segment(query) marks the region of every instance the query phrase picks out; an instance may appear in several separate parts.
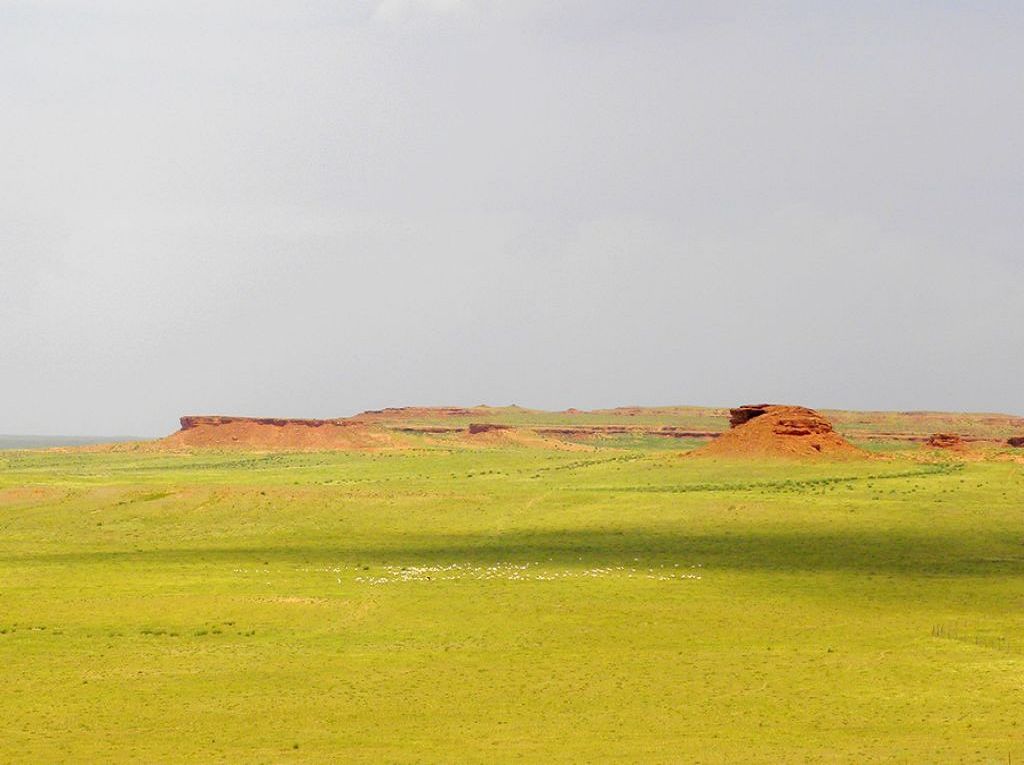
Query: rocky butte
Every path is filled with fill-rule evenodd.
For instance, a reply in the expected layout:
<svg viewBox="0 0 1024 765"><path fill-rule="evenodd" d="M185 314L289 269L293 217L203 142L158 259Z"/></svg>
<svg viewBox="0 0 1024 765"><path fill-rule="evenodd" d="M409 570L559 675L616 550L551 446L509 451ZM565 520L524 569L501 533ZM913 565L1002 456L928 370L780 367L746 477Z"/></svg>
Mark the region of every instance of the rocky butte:
<svg viewBox="0 0 1024 765"><path fill-rule="evenodd" d="M847 459L866 458L869 454L851 444L835 431L831 423L819 413L806 407L772 404L743 405L730 410L730 429L713 441L697 450L696 455L728 457L757 457Z"/></svg>

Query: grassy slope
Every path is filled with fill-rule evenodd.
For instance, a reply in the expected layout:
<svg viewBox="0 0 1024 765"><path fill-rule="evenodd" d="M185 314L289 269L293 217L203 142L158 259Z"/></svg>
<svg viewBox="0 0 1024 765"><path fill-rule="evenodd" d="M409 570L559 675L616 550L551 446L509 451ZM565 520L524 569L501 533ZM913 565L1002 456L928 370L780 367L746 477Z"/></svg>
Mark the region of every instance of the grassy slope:
<svg viewBox="0 0 1024 765"><path fill-rule="evenodd" d="M6 690L0 696L0 761L365 761L628 760L649 762L998 761L1024 759L1023 695L1024 469L1011 463L934 466L892 460L838 465L715 464L645 449L576 454L514 449L448 453L237 455L0 453L0 658Z"/></svg>

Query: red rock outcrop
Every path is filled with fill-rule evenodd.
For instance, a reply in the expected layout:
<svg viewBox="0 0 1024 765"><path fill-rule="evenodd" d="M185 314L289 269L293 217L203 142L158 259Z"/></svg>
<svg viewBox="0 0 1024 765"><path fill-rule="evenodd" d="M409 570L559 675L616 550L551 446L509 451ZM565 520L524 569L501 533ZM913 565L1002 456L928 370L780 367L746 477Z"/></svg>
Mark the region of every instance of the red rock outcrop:
<svg viewBox="0 0 1024 765"><path fill-rule="evenodd" d="M832 424L816 411L804 407L780 405L762 404L743 406L730 410L730 429L713 441L697 450L696 454L726 457L766 457L842 459L863 458L868 455L848 442L834 430Z"/></svg>
<svg viewBox="0 0 1024 765"><path fill-rule="evenodd" d="M489 423L472 423L468 425L468 433L473 435L497 431L510 430L513 428L508 425Z"/></svg>
<svg viewBox="0 0 1024 765"><path fill-rule="evenodd" d="M729 410L730 417L729 422L731 429L743 424L764 414L775 405L768 404L761 404L759 405L745 405L735 408Z"/></svg>
<svg viewBox="0 0 1024 765"><path fill-rule="evenodd" d="M935 433L928 438L925 445L931 448L948 449L956 449L963 448L964 442L960 435L952 433Z"/></svg>

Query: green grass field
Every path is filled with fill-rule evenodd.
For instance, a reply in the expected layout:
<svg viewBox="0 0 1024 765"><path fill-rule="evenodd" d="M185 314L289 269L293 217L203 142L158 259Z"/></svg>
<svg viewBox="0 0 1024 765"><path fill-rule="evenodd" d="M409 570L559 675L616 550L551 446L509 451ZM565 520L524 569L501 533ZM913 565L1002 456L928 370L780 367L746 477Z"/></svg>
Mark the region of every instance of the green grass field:
<svg viewBox="0 0 1024 765"><path fill-rule="evenodd" d="M274 455L0 452L0 762L662 762L1024 762L1024 465L992 462L926 464L893 458L841 464L714 463L640 445L576 453L523 449Z"/></svg>

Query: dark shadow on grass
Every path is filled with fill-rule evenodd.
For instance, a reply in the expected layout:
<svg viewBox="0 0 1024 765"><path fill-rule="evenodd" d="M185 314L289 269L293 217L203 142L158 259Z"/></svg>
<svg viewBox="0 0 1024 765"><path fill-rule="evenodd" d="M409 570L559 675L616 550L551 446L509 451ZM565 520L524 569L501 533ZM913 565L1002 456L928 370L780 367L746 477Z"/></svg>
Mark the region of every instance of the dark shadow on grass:
<svg viewBox="0 0 1024 765"><path fill-rule="evenodd" d="M23 564L87 565L105 563L148 565L238 562L362 564L396 564L525 562L566 566L677 564L744 571L843 572L948 576L1000 576L1024 574L1024 549L1020 535L988 531L967 536L936 533L888 533L881 531L849 531L830 533L788 531L773 533L738 530L734 533L687 533L645 529L579 529L560 532L509 532L487 535L397 537L393 545L324 538L306 544L283 539L281 544L196 547L158 547L135 550L95 549L80 552L0 555L0 561Z"/></svg>

